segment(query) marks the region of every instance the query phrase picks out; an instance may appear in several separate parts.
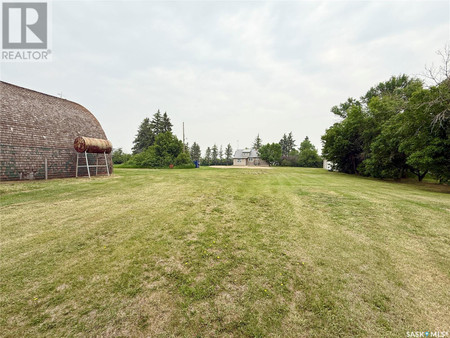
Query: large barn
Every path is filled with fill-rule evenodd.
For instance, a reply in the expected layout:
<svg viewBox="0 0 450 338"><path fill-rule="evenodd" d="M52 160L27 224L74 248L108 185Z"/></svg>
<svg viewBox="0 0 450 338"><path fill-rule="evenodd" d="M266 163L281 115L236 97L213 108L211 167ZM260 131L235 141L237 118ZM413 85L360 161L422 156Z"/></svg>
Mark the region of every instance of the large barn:
<svg viewBox="0 0 450 338"><path fill-rule="evenodd" d="M106 135L97 119L84 107L74 102L38 92L0 81L0 176L0 180L41 179L45 178L45 162L47 162L47 172L48 178L58 178L75 177L76 171L77 153L74 148L74 141L76 137L81 136L93 138L106 139ZM89 154L89 162L96 162L98 154ZM110 173L112 170L111 153L107 157ZM98 174L103 174L107 172L106 167L98 167ZM86 175L86 168L80 168L79 175ZM101 163L104 164L104 154Z"/></svg>

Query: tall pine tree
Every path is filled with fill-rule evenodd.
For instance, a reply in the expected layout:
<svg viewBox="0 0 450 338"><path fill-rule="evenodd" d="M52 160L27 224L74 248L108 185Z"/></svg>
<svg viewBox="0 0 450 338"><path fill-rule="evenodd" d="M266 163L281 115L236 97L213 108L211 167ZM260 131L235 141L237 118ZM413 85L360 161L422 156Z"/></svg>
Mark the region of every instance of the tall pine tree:
<svg viewBox="0 0 450 338"><path fill-rule="evenodd" d="M162 117L162 128L161 126L162 132L172 132L172 126L173 126L171 122L169 117L168 116L166 111Z"/></svg>
<svg viewBox="0 0 450 338"><path fill-rule="evenodd" d="M151 122L151 126L155 135L157 135L163 132L164 132L163 121L163 117L158 109L157 113L154 114Z"/></svg>
<svg viewBox="0 0 450 338"><path fill-rule="evenodd" d="M296 146L295 141L293 137L292 132L290 132L287 138L287 144L288 156L290 152L295 149Z"/></svg>
<svg viewBox="0 0 450 338"><path fill-rule="evenodd" d="M190 152L191 159L194 161L200 161L201 156L201 152L200 147L195 141L191 147Z"/></svg>
<svg viewBox="0 0 450 338"><path fill-rule="evenodd" d="M230 164L231 164L231 162L233 154L233 150L231 146L231 144L228 144L225 150L225 153L227 165Z"/></svg>
<svg viewBox="0 0 450 338"><path fill-rule="evenodd" d="M279 143L281 147L282 152L282 156L289 156L289 154L295 147L295 141L293 137L292 132L290 132L287 136L285 133Z"/></svg>
<svg viewBox="0 0 450 338"><path fill-rule="evenodd" d="M167 132L172 132L172 124L166 112L162 115L159 110L153 116L152 120L145 118L139 127L138 132L133 143L134 144L132 150L134 155L145 150L150 146L154 144L156 136L162 133Z"/></svg>
<svg viewBox="0 0 450 338"><path fill-rule="evenodd" d="M149 118L145 118L141 124L138 129L138 132L133 143L134 144L132 150L133 154L136 154L141 152L145 150L154 143L155 137Z"/></svg>
<svg viewBox="0 0 450 338"><path fill-rule="evenodd" d="M219 156L220 164L224 163L223 162L223 156L224 154L222 145L220 145L219 152Z"/></svg>
<svg viewBox="0 0 450 338"><path fill-rule="evenodd" d="M211 163L211 148L209 147L208 146L205 152L205 155L203 164L206 165L210 165Z"/></svg>
<svg viewBox="0 0 450 338"><path fill-rule="evenodd" d="M259 150L262 145L262 141L259 135L260 134L258 134L253 144L253 148L257 150Z"/></svg>
<svg viewBox="0 0 450 338"><path fill-rule="evenodd" d="M217 164L218 156L218 149L216 144L214 144L211 150L212 164Z"/></svg>

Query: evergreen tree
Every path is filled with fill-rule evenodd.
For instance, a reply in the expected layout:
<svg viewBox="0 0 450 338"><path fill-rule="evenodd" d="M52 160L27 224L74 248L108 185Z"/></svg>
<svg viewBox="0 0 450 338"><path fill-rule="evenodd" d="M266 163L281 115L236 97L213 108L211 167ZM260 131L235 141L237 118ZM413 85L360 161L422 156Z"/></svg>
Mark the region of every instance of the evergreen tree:
<svg viewBox="0 0 450 338"><path fill-rule="evenodd" d="M228 144L225 150L225 152L226 160L227 164L231 164L232 162L233 150L230 144Z"/></svg>
<svg viewBox="0 0 450 338"><path fill-rule="evenodd" d="M163 117L158 109L157 113L154 114L151 122L151 126L153 131L155 135L157 135L163 132L164 132L163 119Z"/></svg>
<svg viewBox="0 0 450 338"><path fill-rule="evenodd" d="M132 150L133 154L141 153L143 151L153 144L155 139L155 135L152 129L151 123L149 119L150 118L145 118L139 127L138 132L133 143L134 144Z"/></svg>
<svg viewBox="0 0 450 338"><path fill-rule="evenodd" d="M259 135L260 134L258 134L254 141L253 146L254 149L259 150L262 145L262 141Z"/></svg>
<svg viewBox="0 0 450 338"><path fill-rule="evenodd" d="M293 137L292 132L290 132L287 138L287 148L288 154L293 150L295 149L296 145L295 146L295 141Z"/></svg>
<svg viewBox="0 0 450 338"><path fill-rule="evenodd" d="M287 148L287 138L286 134L283 134L283 136L279 142L281 147L281 153L283 156L287 156L288 153Z"/></svg>
<svg viewBox="0 0 450 338"><path fill-rule="evenodd" d="M289 156L289 154L295 147L295 141L293 138L292 132L290 132L287 136L285 133L279 143L281 147L282 152L282 156Z"/></svg>
<svg viewBox="0 0 450 338"><path fill-rule="evenodd" d="M203 161L204 165L210 165L211 163L211 148L209 147L208 146L205 152L204 163Z"/></svg>
<svg viewBox="0 0 450 338"><path fill-rule="evenodd" d="M216 144L214 144L211 150L212 164L217 164L218 156L218 149Z"/></svg>
<svg viewBox="0 0 450 338"><path fill-rule="evenodd" d="M289 154L288 147L288 141L287 136L285 133L279 143L281 147L282 156L287 156Z"/></svg>
<svg viewBox="0 0 450 338"><path fill-rule="evenodd" d="M162 128L162 132L172 132L172 126L173 126L171 122L169 117L168 116L166 111L162 117L161 126L162 124L161 130Z"/></svg>
<svg viewBox="0 0 450 338"><path fill-rule="evenodd" d="M224 152L223 154L223 149L222 145L220 145L219 152L219 156L220 164L224 163L223 162L223 158Z"/></svg>
<svg viewBox="0 0 450 338"><path fill-rule="evenodd" d="M190 155L193 161L200 161L201 156L201 152L200 147L195 141L191 147L190 151Z"/></svg>

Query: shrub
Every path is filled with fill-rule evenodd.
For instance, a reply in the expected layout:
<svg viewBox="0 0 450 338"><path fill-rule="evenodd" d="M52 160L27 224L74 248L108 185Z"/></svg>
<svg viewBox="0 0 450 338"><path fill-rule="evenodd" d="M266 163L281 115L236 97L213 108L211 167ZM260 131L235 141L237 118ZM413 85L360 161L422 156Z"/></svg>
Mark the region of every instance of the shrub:
<svg viewBox="0 0 450 338"><path fill-rule="evenodd" d="M180 165L184 165L193 164L189 154L186 152L182 152L176 157L175 161L175 165L179 166Z"/></svg>
<svg viewBox="0 0 450 338"><path fill-rule="evenodd" d="M154 144L140 153L133 155L127 163L127 165L145 168L156 168L167 167L171 164L175 164L178 157L183 151L183 145L181 141L176 138L176 136L169 132L157 134ZM179 161L179 164L186 164L190 163L190 159L186 162L186 158L182 156Z"/></svg>

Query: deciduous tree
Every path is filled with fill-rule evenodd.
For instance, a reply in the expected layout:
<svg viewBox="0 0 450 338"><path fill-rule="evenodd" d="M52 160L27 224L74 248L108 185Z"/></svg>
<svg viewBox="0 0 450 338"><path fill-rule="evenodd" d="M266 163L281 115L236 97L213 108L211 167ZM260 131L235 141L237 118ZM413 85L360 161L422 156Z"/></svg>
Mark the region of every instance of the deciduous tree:
<svg viewBox="0 0 450 338"><path fill-rule="evenodd" d="M260 157L271 165L273 166L275 165L279 165L281 161L282 154L281 145L278 143L274 143L270 144L267 144L263 146L259 149L259 153Z"/></svg>
<svg viewBox="0 0 450 338"><path fill-rule="evenodd" d="M151 168L166 167L171 164L175 164L175 160L178 156L183 150L183 146L181 141L177 139L177 137L169 132L161 133L155 137L155 141L153 145L148 147L142 152L132 156L132 157L128 163L133 164L139 167L153 167Z"/></svg>
<svg viewBox="0 0 450 338"><path fill-rule="evenodd" d="M299 151L300 151L298 158L298 165L302 167L313 167L317 168L322 166L322 160L318 154L318 151L310 141L308 137L307 135L300 145Z"/></svg>
<svg viewBox="0 0 450 338"><path fill-rule="evenodd" d="M117 148L119 149L115 149L112 153L112 160L114 164L119 164L127 162L130 159L131 155L123 152L122 148Z"/></svg>

